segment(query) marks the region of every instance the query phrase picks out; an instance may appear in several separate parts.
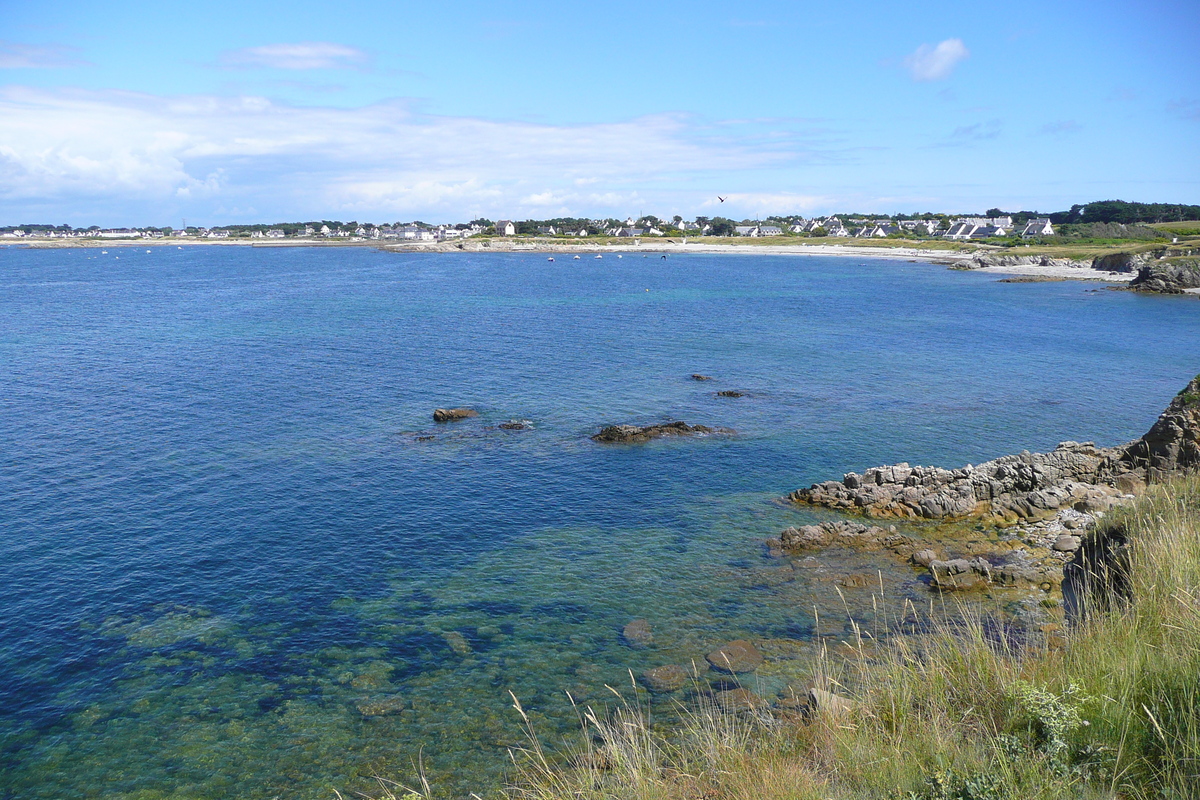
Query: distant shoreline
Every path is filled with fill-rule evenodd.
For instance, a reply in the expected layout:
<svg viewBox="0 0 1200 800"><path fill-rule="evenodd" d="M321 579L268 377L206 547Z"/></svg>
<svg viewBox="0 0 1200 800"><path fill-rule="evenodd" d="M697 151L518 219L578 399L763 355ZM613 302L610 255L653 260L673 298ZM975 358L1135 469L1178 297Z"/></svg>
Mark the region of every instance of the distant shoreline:
<svg viewBox="0 0 1200 800"><path fill-rule="evenodd" d="M136 248L216 246L249 246L259 248L326 247L369 247L388 252L469 253L535 253L577 255L582 259L608 254L621 255L635 253L663 255L686 254L825 256L848 258L883 258L925 262L1009 277L1020 276L1049 279L1095 281L1118 284L1128 283L1135 275L1096 270L1082 262L1066 265L969 266L977 252L992 252L996 248L980 248L976 250L950 250L911 246L869 246L849 244L727 244L640 240L627 244L616 243L564 242L502 239L407 243L374 240L304 239L266 241L243 239L224 240L169 238L144 240L52 239L28 238L6 244L32 249L86 248Z"/></svg>

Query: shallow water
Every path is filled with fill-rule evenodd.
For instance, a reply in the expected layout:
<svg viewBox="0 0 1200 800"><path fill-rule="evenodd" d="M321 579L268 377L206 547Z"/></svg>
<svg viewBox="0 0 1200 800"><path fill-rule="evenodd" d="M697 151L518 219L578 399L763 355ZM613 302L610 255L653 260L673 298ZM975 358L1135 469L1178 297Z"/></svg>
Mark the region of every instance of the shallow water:
<svg viewBox="0 0 1200 800"><path fill-rule="evenodd" d="M519 697L548 741L571 731L574 719L565 693L598 704L645 667L691 661L729 638L754 637L770 658L749 683L768 697L804 674L816 633L841 633L848 611L871 624L870 589L834 591L834 579L848 573L874 574L890 598L929 596L915 572L868 556L830 553L813 569L767 558L760 540L814 515L773 502L789 490L857 468L903 460L952 466L1077 438L1110 445L1138 436L1199 367L1200 307L1191 299L1145 297L1078 283L1008 284L927 264L804 257L686 256L549 262L533 254L389 254L360 249L193 249L0 251L0 797L320 798L367 787L369 775L411 776L416 758L447 791L487 790L503 781L507 747L521 742L508 691ZM738 435L610 448L587 440L600 424L670 419L736 428ZM620 627L637 616L651 621L655 645L636 651L620 642ZM476 406L480 418L438 427L433 407ZM494 430L507 419L529 419L532 431ZM366 717L359 708L384 703L397 713ZM745 398L716 398L719 389L746 391Z"/></svg>

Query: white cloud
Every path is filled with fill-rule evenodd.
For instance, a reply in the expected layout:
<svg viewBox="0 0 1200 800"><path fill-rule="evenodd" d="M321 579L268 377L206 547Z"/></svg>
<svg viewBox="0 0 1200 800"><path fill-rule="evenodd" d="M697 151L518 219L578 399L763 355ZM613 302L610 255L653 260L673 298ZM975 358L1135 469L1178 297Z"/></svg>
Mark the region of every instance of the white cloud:
<svg viewBox="0 0 1200 800"><path fill-rule="evenodd" d="M703 127L679 115L659 115L612 123L568 126L416 115L402 102L387 102L360 108L294 107L257 97L159 96L113 91L47 90L0 86L0 209L46 204L108 211L116 202L155 214L186 205L190 217L218 207L267 209L266 214L296 217L352 210L361 218L470 213L513 214L550 208L577 213L620 212L645 187L678 180L679 175L732 173L777 166L795 157L795 153L759 145L707 139Z"/></svg>
<svg viewBox="0 0 1200 800"><path fill-rule="evenodd" d="M915 81L931 81L945 79L949 76L958 63L969 56L969 52L962 40L957 38L943 40L933 47L927 44L921 44L916 51L905 58L903 63Z"/></svg>
<svg viewBox="0 0 1200 800"><path fill-rule="evenodd" d="M293 70L360 68L370 61L367 53L354 47L328 42L302 42L273 44L228 51L221 55L220 62L223 66L243 68L267 68Z"/></svg>
<svg viewBox="0 0 1200 800"><path fill-rule="evenodd" d="M15 42L0 41L0 69L57 68L88 66L88 62L76 58L73 54L79 52L77 48L54 44L48 45L34 45Z"/></svg>

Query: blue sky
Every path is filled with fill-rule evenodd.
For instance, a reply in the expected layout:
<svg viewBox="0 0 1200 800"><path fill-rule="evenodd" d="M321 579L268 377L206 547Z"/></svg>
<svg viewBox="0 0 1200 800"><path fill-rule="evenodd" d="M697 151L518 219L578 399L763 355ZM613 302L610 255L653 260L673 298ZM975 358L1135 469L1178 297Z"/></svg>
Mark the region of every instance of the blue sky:
<svg viewBox="0 0 1200 800"><path fill-rule="evenodd" d="M1195 2L1014 2L1007 4L762 2L755 5L669 1L635 10L578 3L217 2L204 4L58 2L54 5L8 0L0 33L0 225L27 222L116 225L216 224L326 218L378 221L571 216L816 214L837 211L974 211L988 208L1056 210L1097 199L1200 203L1200 13Z"/></svg>

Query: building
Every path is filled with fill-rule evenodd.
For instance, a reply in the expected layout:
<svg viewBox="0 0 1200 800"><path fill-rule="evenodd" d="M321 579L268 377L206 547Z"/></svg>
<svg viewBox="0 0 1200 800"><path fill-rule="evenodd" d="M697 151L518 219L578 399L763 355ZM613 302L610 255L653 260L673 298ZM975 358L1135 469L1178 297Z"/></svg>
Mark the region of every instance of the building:
<svg viewBox="0 0 1200 800"><path fill-rule="evenodd" d="M496 235L501 236L512 236L516 235L516 226L511 220L500 220L495 223Z"/></svg>
<svg viewBox="0 0 1200 800"><path fill-rule="evenodd" d="M1038 218L1027 221L1020 234L1022 238L1030 238L1044 236L1051 236L1055 235L1053 226L1048 218Z"/></svg>

